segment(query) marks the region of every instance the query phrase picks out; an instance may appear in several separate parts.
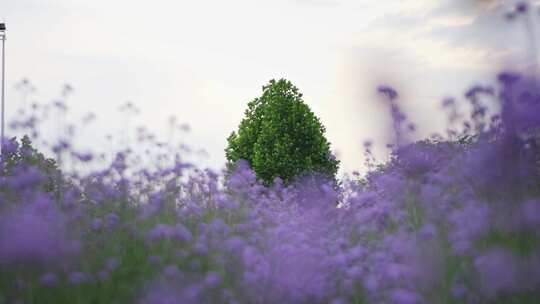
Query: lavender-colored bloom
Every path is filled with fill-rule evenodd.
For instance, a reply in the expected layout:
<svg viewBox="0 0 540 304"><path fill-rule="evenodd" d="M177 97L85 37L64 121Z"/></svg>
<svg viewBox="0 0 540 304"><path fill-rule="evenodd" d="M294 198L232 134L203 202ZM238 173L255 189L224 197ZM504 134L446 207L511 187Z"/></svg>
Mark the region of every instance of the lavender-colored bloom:
<svg viewBox="0 0 540 304"><path fill-rule="evenodd" d="M61 262L71 254L69 247L70 242L65 238L66 234L63 224L63 220L61 216L54 212L45 217L37 214L30 209L23 209L12 214L7 219L6 217L0 218L0 264L9 265L21 264L28 265L45 265L53 263Z"/></svg>
<svg viewBox="0 0 540 304"><path fill-rule="evenodd" d="M381 94L388 98L388 99L392 101L398 97L398 94L396 90L389 86L383 85L378 87L377 91Z"/></svg>
<svg viewBox="0 0 540 304"><path fill-rule="evenodd" d="M227 235L230 231L230 229L228 225L222 219L218 218L216 218L211 224L211 228L214 234L220 234Z"/></svg>
<svg viewBox="0 0 540 304"><path fill-rule="evenodd" d="M412 270L410 266L397 263L389 263L384 266L382 275L387 282L393 283L397 283L414 279Z"/></svg>
<svg viewBox="0 0 540 304"><path fill-rule="evenodd" d="M225 241L225 246L226 250L233 252L241 252L241 249L242 251L244 245L244 241L241 237L237 236L233 236Z"/></svg>
<svg viewBox="0 0 540 304"><path fill-rule="evenodd" d="M395 289L390 292L390 295L391 303L400 304L419 304L423 303L422 299L421 298L417 293L413 292L403 289Z"/></svg>
<svg viewBox="0 0 540 304"><path fill-rule="evenodd" d="M57 285L59 282L58 276L56 274L52 273L47 273L40 276L39 281L40 284L45 287L52 287L57 286Z"/></svg>
<svg viewBox="0 0 540 304"><path fill-rule="evenodd" d="M437 230L435 226L433 224L429 223L427 223L420 229L419 234L422 238L426 239L430 239L434 238L437 234Z"/></svg>
<svg viewBox="0 0 540 304"><path fill-rule="evenodd" d="M242 192L253 183L256 181L256 175L251 169L248 162L244 160L238 160L235 165L235 170L234 172L227 181L230 188Z"/></svg>
<svg viewBox="0 0 540 304"><path fill-rule="evenodd" d="M450 239L454 248L458 254L463 254L469 251L473 242L489 228L489 217L490 210L488 206L484 204L476 204L475 202L471 202L464 207L463 209L454 211L449 217L449 219L453 225L453 228L450 232Z"/></svg>
<svg viewBox="0 0 540 304"><path fill-rule="evenodd" d="M348 256L350 259L355 260L361 259L367 256L368 252L366 248L363 245L359 244L354 247L350 249Z"/></svg>
<svg viewBox="0 0 540 304"><path fill-rule="evenodd" d="M363 273L362 269L358 266L352 266L354 267L350 267L347 271L347 276L354 281L356 281L362 278L363 274Z"/></svg>
<svg viewBox="0 0 540 304"><path fill-rule="evenodd" d="M183 302L186 303L199 303L198 299L201 297L202 291L202 287L196 284L187 287L183 289L181 294L184 299Z"/></svg>
<svg viewBox="0 0 540 304"><path fill-rule="evenodd" d="M113 213L108 213L105 217L105 218L108 228L111 228L117 225L119 221L119 218L117 214Z"/></svg>
<svg viewBox="0 0 540 304"><path fill-rule="evenodd" d="M147 236L148 240L154 242L162 240L171 238L174 234L175 233L174 229L170 225L164 224L158 224L158 225L149 231Z"/></svg>
<svg viewBox="0 0 540 304"><path fill-rule="evenodd" d="M89 278L87 274L82 272L71 272L68 276L68 280L70 284L77 285L82 284L88 281L89 279Z"/></svg>
<svg viewBox="0 0 540 304"><path fill-rule="evenodd" d="M377 292L380 287L382 287L382 283L380 277L374 274L370 274L365 277L364 278L363 285L367 292L373 293Z"/></svg>
<svg viewBox="0 0 540 304"><path fill-rule="evenodd" d="M519 14L524 14L528 12L529 8L529 6L527 2L521 1L516 6L516 12L521 13Z"/></svg>
<svg viewBox="0 0 540 304"><path fill-rule="evenodd" d="M182 273L180 270L177 265L171 264L169 265L167 265L163 270L163 274L164 272L165 276L171 279L175 278L179 278L182 274Z"/></svg>
<svg viewBox="0 0 540 304"><path fill-rule="evenodd" d="M346 300L342 298L335 298L331 300L330 304L347 304L350 303Z"/></svg>
<svg viewBox="0 0 540 304"><path fill-rule="evenodd" d="M349 261L348 257L345 254L341 253L337 253L337 254L330 258L327 263L330 268L339 269L346 269L349 262ZM352 257L350 260L353 260Z"/></svg>
<svg viewBox="0 0 540 304"><path fill-rule="evenodd" d="M463 283L455 283L454 285L453 283L451 290L451 294L454 299L463 299L467 292L467 289Z"/></svg>
<svg viewBox="0 0 540 304"><path fill-rule="evenodd" d="M243 261L245 265L249 266L257 264L259 262L260 256L257 252L257 250L253 247L245 247L242 254Z"/></svg>
<svg viewBox="0 0 540 304"><path fill-rule="evenodd" d="M98 218L93 218L90 225L92 229L92 230L97 231L101 230L103 226L103 223L102 219Z"/></svg>
<svg viewBox="0 0 540 304"><path fill-rule="evenodd" d="M193 240L193 236L190 230L188 229L183 225L179 223L175 225L174 230L174 234L176 238L184 242L190 242Z"/></svg>
<svg viewBox="0 0 540 304"><path fill-rule="evenodd" d="M498 80L505 85L509 86L510 85L511 85L517 81L521 78L519 74L508 72L503 72L498 75Z"/></svg>
<svg viewBox="0 0 540 304"><path fill-rule="evenodd" d="M18 167L13 170L15 171L12 177L8 181L11 188L17 191L23 191L30 188L35 187L39 187L39 185L45 182L45 177L42 172L35 167Z"/></svg>
<svg viewBox="0 0 540 304"><path fill-rule="evenodd" d="M209 250L207 245L199 241L194 245L194 251L199 255L207 255Z"/></svg>
<svg viewBox="0 0 540 304"><path fill-rule="evenodd" d="M510 292L519 287L519 272L516 258L509 252L503 249L492 249L486 254L475 259L474 264L480 275L483 292L487 295L491 297L503 292Z"/></svg>
<svg viewBox="0 0 540 304"><path fill-rule="evenodd" d="M521 222L528 226L532 228L539 227L540 227L540 201L526 201L521 207L520 213L519 215Z"/></svg>
<svg viewBox="0 0 540 304"><path fill-rule="evenodd" d="M221 277L218 273L214 272L208 272L204 280L206 286L210 287L214 287L218 285L221 281Z"/></svg>
<svg viewBox="0 0 540 304"><path fill-rule="evenodd" d="M72 154L82 162L85 163L90 162L94 159L94 155L91 153L78 153L76 152Z"/></svg>

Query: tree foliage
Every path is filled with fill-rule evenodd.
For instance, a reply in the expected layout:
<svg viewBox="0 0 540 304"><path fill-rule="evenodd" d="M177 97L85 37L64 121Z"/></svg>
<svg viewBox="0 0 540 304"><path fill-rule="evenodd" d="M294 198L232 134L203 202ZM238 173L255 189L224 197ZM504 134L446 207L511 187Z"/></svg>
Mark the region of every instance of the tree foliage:
<svg viewBox="0 0 540 304"><path fill-rule="evenodd" d="M32 143L29 137L25 135L19 143L16 138L12 138L4 142L4 150L0 162L0 178L4 178L7 176L20 176L18 183L27 183L30 175L34 179L39 181L38 183L44 192L57 192L59 183L61 178L61 173L54 159L48 158L32 146ZM5 184L0 187L3 188ZM0 189L2 191L7 189Z"/></svg>
<svg viewBox="0 0 540 304"><path fill-rule="evenodd" d="M248 161L258 178L266 184L272 183L275 178L280 177L286 184L298 176L313 173L321 173L334 179L340 162L330 153L330 145L324 135L325 129L319 120L304 102L298 89L287 79L272 80L263 87L263 95L250 102L237 132L233 132L229 137L226 152L227 159L230 165L241 159Z"/></svg>

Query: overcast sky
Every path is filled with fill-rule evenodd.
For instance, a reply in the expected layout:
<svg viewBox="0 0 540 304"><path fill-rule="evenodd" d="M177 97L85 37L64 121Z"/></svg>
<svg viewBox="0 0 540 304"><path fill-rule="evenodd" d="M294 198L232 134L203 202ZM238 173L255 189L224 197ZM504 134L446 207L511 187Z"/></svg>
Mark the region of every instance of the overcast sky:
<svg viewBox="0 0 540 304"><path fill-rule="evenodd" d="M395 86L400 92L402 105L406 113L419 125L419 136L426 136L442 128L444 120L438 109L441 98L451 95L460 96L465 88L474 83L491 81L495 71L508 66L517 67L528 45L521 23L507 23L502 17L513 1L421 0L200 0L195 1L57 0L4 0L0 6L0 17L8 24L7 59L7 108L11 116L22 95L12 87L25 76L38 88L32 99L45 102L57 97L64 83L70 83L76 91L67 101L73 113L70 119L77 120L90 110L99 116L91 130L82 137L93 146L108 134L119 135L127 120L117 109L128 101L135 103L142 112L130 123L132 127L143 124L167 139L167 120L171 115L190 125L192 130L184 139L192 147L205 149L210 157L199 160L202 165L218 169L223 165L226 137L237 128L248 102L261 94L261 87L273 78L288 78L299 88L308 104L325 125L332 148L342 161L342 173L362 168L362 141L370 139L383 148L388 124L388 116L374 92L377 85L382 83Z"/></svg>

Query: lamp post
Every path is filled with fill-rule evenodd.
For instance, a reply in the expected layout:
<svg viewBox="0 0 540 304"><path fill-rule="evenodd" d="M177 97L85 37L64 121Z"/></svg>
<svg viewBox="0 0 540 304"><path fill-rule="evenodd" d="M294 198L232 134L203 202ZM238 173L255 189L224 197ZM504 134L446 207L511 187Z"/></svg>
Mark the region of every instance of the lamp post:
<svg viewBox="0 0 540 304"><path fill-rule="evenodd" d="M6 31L6 27L5 23L0 23L0 38L2 41L2 78L1 93L0 126L0 155L3 154L3 146L5 131L4 129L5 125L4 121L5 115L5 51Z"/></svg>

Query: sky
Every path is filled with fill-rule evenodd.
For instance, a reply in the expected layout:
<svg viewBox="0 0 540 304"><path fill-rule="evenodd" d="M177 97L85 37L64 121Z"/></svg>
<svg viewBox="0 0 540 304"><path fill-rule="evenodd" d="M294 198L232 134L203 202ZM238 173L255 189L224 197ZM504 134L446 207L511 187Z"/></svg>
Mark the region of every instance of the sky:
<svg viewBox="0 0 540 304"><path fill-rule="evenodd" d="M7 22L7 118L15 116L15 110L34 101L47 102L57 99L65 83L75 89L66 101L71 113L67 119L76 122L88 112L96 113L95 123L80 132L81 145L92 148L103 147L107 133L118 139L109 144L119 148L126 142L121 140L124 129L144 125L166 140L176 135L195 150L204 149L207 155L195 157L198 164L217 169L225 164L224 150L227 136L238 127L248 102L261 94L262 87L271 79L287 78L300 89L306 102L321 120L332 149L341 161L341 173L365 169L362 148L364 140L374 140L376 154L383 158L389 130L389 115L376 93L379 84L393 85L400 93L400 105L418 128L418 139L443 130L446 121L440 109L440 101L447 96L461 97L465 89L473 84L492 82L497 71L506 68L521 68L525 66L529 44L522 23L508 23L503 17L514 1L430 0L199 0L195 1L75 0L4 0L0 5L0 20ZM170 133L168 121L171 116L190 126L191 131ZM25 77L37 90L27 98L14 86ZM128 101L136 105L140 113L130 118L118 109Z"/></svg>

